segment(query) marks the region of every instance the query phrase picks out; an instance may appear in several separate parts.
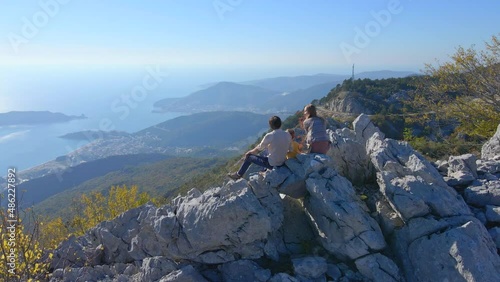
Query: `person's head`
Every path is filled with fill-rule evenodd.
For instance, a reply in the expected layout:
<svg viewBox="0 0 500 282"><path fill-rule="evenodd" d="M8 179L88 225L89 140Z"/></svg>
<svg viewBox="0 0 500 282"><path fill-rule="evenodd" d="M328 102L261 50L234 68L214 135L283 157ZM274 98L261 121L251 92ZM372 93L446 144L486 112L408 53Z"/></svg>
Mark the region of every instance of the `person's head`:
<svg viewBox="0 0 500 282"><path fill-rule="evenodd" d="M309 104L305 106L304 110L304 114L306 117L307 118L312 117L316 117L317 115L316 108L313 104Z"/></svg>
<svg viewBox="0 0 500 282"><path fill-rule="evenodd" d="M272 116L269 120L269 124L271 128L271 129L276 130L274 129L279 129L281 126L281 119L277 116Z"/></svg>
<svg viewBox="0 0 500 282"><path fill-rule="evenodd" d="M295 137L295 131L292 129L287 129L286 132L288 132L291 136L293 140Z"/></svg>

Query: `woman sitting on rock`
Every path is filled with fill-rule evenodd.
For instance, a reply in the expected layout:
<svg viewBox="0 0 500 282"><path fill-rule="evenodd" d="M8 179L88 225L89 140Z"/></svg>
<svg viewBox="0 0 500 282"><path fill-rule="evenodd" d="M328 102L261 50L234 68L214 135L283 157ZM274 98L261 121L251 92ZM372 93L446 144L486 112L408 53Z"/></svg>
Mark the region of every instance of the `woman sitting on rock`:
<svg viewBox="0 0 500 282"><path fill-rule="evenodd" d="M322 118L317 116L316 106L309 104L304 107L304 114L303 129L307 132L306 139L306 143L310 153L326 154L330 147L330 141L328 136L326 132L326 120Z"/></svg>

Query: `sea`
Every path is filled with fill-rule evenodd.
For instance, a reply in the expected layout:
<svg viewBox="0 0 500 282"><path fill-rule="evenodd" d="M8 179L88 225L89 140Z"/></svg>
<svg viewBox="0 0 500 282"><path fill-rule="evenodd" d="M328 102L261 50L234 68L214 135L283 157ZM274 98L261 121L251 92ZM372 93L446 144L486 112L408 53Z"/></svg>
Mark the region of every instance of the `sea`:
<svg viewBox="0 0 500 282"><path fill-rule="evenodd" d="M88 118L59 123L35 125L0 126L0 176L6 176L8 168L15 168L18 172L54 159L85 145L89 140L70 140L59 137L65 134L85 130L117 130L132 133L184 114L181 113L154 113L153 103L164 98L183 97L208 85L221 81L242 81L268 77L279 72L262 73L262 71L204 67L205 68L174 68L156 65L132 66L37 66L0 67L0 113L15 111L47 111L79 116L83 114Z"/></svg>

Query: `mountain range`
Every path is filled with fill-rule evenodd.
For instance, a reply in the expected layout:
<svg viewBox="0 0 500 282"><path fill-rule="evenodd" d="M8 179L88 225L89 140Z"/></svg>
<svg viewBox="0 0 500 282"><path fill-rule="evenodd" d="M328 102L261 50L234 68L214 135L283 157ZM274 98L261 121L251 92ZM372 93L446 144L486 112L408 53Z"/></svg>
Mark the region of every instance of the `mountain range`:
<svg viewBox="0 0 500 282"><path fill-rule="evenodd" d="M347 75L317 74L292 77L279 77L235 83L237 82L221 82L208 85L207 88L197 91L187 96L178 98L168 98L157 101L154 105L156 112L194 112L230 110L264 113L281 112L290 113L294 112L313 100L322 98L333 88L338 84L351 77ZM393 77L404 77L416 74L413 72L379 71L359 73L355 78L362 78L379 79Z"/></svg>

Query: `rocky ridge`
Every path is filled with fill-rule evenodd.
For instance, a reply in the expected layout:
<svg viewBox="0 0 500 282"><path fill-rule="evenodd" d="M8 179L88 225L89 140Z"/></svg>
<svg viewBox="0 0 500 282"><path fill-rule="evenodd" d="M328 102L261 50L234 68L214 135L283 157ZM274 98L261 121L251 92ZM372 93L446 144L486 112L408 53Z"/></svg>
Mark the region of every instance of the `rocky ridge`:
<svg viewBox="0 0 500 282"><path fill-rule="evenodd" d="M52 261L52 281L361 281L500 281L500 231L500 147L498 142L500 131L484 146L489 146L479 161L468 155L455 157L433 165L406 143L385 138L365 114L354 120L354 130L344 129L329 132L333 145L328 155L298 155L297 159L288 160L285 165L263 174L256 173L238 181L230 181L221 186L203 192L193 189L184 197L179 196L168 205L157 207L149 204L126 212L111 221L102 222L81 237L71 237L59 246Z"/></svg>

